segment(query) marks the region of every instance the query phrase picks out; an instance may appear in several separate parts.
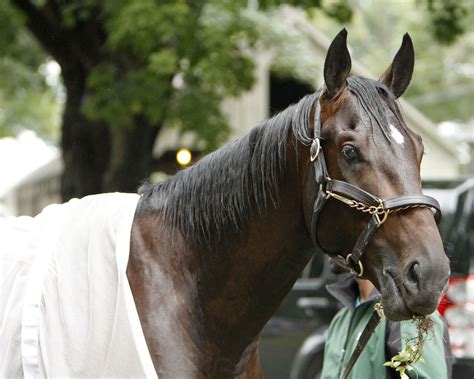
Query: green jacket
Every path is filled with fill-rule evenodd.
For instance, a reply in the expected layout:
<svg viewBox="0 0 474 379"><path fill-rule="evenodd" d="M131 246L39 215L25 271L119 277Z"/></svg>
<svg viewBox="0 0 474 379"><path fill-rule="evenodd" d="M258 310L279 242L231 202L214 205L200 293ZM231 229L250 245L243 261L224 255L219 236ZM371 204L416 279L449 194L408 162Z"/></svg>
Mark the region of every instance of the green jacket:
<svg viewBox="0 0 474 379"><path fill-rule="evenodd" d="M373 306L381 296L375 289L366 302L355 307L358 296L358 288L355 279L351 276L328 287L328 291L345 305L337 314L331 323L327 333L322 374L321 379L338 379L348 362L357 343L359 337L366 325L373 311ZM406 340L417 335L416 327L412 321L393 322L384 318L377 327L350 373L348 378L361 379L401 378L393 368L383 366L384 362L388 361L402 350ZM422 356L426 363L418 363L414 365L414 369L405 373L411 378L421 378L440 379L451 378L452 358L446 324L437 311L430 316L434 323L433 332L428 334L422 352ZM344 348L347 342L345 353Z"/></svg>

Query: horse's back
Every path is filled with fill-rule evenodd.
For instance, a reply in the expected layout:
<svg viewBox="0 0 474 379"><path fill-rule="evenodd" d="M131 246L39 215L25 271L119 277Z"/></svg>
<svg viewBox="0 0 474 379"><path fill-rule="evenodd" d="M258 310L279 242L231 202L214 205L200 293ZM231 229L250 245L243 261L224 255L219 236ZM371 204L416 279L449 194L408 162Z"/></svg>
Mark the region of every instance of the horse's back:
<svg viewBox="0 0 474 379"><path fill-rule="evenodd" d="M0 313L2 329L0 353L0 376L20 376L30 374L37 376L124 376L143 376L143 364L138 345L143 349L143 344L132 324L136 326L138 320L125 274L129 251L130 231L138 196L126 194L107 194L86 197L80 200L75 199L65 204L47 207L41 214L34 218L2 219L0 223L0 233L3 245L0 249L1 268L0 297Z"/></svg>

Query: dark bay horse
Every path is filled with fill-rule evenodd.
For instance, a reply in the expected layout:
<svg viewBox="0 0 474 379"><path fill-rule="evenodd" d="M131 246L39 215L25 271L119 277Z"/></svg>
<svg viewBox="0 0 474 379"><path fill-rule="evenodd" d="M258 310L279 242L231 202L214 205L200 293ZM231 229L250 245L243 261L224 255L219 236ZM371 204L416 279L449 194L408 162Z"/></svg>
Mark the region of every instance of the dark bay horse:
<svg viewBox="0 0 474 379"><path fill-rule="evenodd" d="M160 378L225 377L262 377L257 350L260 332L298 277L313 253L315 243L359 274L371 280L382 293L385 314L391 319L400 320L431 313L435 310L449 275L449 265L435 221L436 202L422 195L420 173L423 148L421 138L406 126L395 101L407 88L413 72L414 52L410 38L407 34L392 63L378 81L350 76L351 60L346 45L347 32L343 29L329 47L324 68L325 86L274 117L263 122L247 135L230 143L164 182L142 189L133 225L130 257L127 274L152 360Z"/></svg>

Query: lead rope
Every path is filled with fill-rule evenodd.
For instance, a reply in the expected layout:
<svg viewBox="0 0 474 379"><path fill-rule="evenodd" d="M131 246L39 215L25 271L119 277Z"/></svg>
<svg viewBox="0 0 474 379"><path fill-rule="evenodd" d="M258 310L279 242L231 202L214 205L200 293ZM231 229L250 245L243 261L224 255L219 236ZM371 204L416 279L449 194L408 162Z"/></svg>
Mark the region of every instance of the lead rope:
<svg viewBox="0 0 474 379"><path fill-rule="evenodd" d="M339 379L346 379L360 356L360 355L370 339L376 328L384 317L383 308L379 302L374 305L374 310L366 326L360 336L357 344L353 352L349 361L341 375Z"/></svg>

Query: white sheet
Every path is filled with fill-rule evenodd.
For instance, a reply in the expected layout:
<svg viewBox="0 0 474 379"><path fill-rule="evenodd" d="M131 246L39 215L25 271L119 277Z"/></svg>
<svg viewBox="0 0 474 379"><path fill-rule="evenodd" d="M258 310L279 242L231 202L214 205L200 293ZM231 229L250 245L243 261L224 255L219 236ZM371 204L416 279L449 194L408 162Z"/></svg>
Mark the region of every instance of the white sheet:
<svg viewBox="0 0 474 379"><path fill-rule="evenodd" d="M129 254L131 226L139 195L114 193L90 196L61 205L48 206L35 218L25 217L0 219L0 377L128 377L157 377L148 351L126 275L126 270Z"/></svg>

